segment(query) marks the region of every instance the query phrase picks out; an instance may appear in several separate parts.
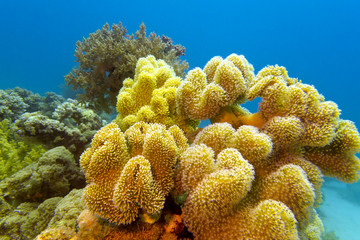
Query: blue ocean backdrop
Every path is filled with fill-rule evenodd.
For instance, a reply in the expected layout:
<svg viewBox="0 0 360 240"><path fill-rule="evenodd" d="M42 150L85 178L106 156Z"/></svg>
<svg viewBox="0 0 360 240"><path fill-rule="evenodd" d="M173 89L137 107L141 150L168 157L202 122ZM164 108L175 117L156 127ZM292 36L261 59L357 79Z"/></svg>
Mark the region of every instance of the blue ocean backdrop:
<svg viewBox="0 0 360 240"><path fill-rule="evenodd" d="M195 67L202 67L214 56L225 57L232 53L243 54L254 67L256 72L265 66L278 64L286 67L290 77L296 77L304 83L311 84L328 100L336 102L342 111L341 118L354 121L357 127L360 128L360 2L355 0L336 1L332 0L307 0L297 1L281 0L267 1L263 0L243 1L228 0L216 1L177 0L171 1L109 1L79 0L47 1L41 0L27 1L23 0L11 1L0 0L0 7L0 89L13 88L17 86L42 94L52 91L62 95L65 90L64 77L76 65L74 54L76 42L87 37L105 24L122 23L130 33L135 33L141 23L145 23L148 35L152 32L171 37L175 44L181 44L186 47L185 58L189 63L189 71ZM328 179L324 187L325 201L320 210L325 217L324 222L327 231L334 231L342 239L360 239L360 184L347 185Z"/></svg>

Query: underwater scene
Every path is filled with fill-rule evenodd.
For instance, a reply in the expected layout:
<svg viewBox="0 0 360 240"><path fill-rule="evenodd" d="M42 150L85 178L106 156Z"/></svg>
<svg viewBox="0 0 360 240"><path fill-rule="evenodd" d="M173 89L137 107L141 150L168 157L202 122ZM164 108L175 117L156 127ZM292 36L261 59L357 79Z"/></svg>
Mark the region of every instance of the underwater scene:
<svg viewBox="0 0 360 240"><path fill-rule="evenodd" d="M0 3L0 181L0 240L159 240L223 240L360 240L360 137L358 128L360 121L360 43L360 2L353 0L288 1L284 0L222 1L125 1L103 0L26 1L20 0Z"/></svg>

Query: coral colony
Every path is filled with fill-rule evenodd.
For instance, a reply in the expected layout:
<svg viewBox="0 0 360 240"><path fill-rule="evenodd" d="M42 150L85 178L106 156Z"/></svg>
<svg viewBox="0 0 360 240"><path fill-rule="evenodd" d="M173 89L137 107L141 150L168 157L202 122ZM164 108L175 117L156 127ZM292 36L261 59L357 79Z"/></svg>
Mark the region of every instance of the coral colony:
<svg viewBox="0 0 360 240"><path fill-rule="evenodd" d="M209 61L203 70L199 68L190 71L184 80L177 77L171 67L162 60L156 60L154 56L138 59L134 79L126 79L119 93L117 105L118 116L114 122L102 128L93 139L92 146L81 155L80 164L88 182L83 197L87 208L98 216L119 225L132 223L139 218L151 222L158 220L163 209L167 209L168 198L181 199L182 221L196 239L319 239L323 233L323 225L314 208L321 200L321 187L323 175L335 177L346 182L356 182L359 177L360 162L354 155L360 148L359 135L353 123L339 118L339 110L334 102L326 101L313 87L288 76L284 67L270 66L263 69L255 76L252 67L243 56L232 54L225 59L215 57ZM238 104L257 97L262 97L258 113L252 114ZM201 130L196 129L198 121L211 118L212 124ZM198 131L194 139L186 137L193 131Z"/></svg>
<svg viewBox="0 0 360 240"><path fill-rule="evenodd" d="M84 89L79 101L88 101L93 110L71 99L61 101L47 113L24 113L29 104L21 102L20 94L1 91L2 96L7 95L17 111L1 111L16 120L12 128L22 136L36 138L49 148L55 147L42 155L39 160L16 173L0 182L1 202L0 237L11 239L109 239L251 239L312 240L325 238L324 227L316 209L322 201L321 187L324 175L348 183L358 182L360 175L360 161L355 155L360 149L360 136L353 122L339 118L340 111L334 102L328 101L312 86L290 77L285 68L277 65L265 67L255 75L253 66L242 55L232 54L225 58L214 57L204 67L191 70L183 77L184 70L187 64L178 60L185 50L179 45L174 46L169 38L145 35L145 25L141 26L135 37L126 35L125 29L119 24L110 29L108 25L77 44L76 56L81 65L66 77L75 88ZM110 124L103 123L96 112L112 110L116 108L117 116ZM240 105L261 97L258 112L252 113ZM203 128L199 127L200 121L210 119L211 124ZM7 122L2 122L3 134L9 136ZM72 156L79 159L79 168Z"/></svg>

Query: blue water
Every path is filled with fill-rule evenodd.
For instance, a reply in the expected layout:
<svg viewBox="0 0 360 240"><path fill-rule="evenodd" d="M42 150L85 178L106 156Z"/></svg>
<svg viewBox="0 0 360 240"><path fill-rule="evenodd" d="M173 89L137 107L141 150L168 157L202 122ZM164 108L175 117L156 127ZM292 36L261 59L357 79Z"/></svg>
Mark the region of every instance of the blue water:
<svg viewBox="0 0 360 240"><path fill-rule="evenodd" d="M297 77L305 83L313 84L325 98L336 102L342 110L341 118L353 120L359 128L360 120L360 100L359 96L360 84L359 68L360 64L360 2L356 0L328 1L303 0L299 1L280 0L270 1L259 0L245 1L194 1L96 1L90 0L72 1L68 0L58 1L41 0L27 1L1 1L0 2L0 89L18 86L40 93L51 91L61 93L61 87L64 83L64 77L74 65L74 57L75 43L103 26L105 22L112 24L121 21L127 28L129 33L134 33L143 21L149 33L153 31L160 35L164 34L186 47L185 59L190 63L190 69L197 66L203 67L210 58L216 55L225 57L231 53L244 54L258 72L265 65L279 64L286 67L291 77Z"/></svg>

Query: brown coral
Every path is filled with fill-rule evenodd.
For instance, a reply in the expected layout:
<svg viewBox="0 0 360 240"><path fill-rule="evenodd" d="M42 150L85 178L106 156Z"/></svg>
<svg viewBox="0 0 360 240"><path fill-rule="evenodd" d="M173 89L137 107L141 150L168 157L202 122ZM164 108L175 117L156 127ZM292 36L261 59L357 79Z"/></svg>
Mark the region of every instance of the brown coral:
<svg viewBox="0 0 360 240"><path fill-rule="evenodd" d="M121 87L124 79L134 77L136 61L140 58L151 54L158 58L164 59L169 64L173 66L175 71L179 76L183 75L184 71L188 66L187 61L179 61L179 56L183 54L184 49L179 51L180 45L174 46L166 37L162 39L153 32L147 38L145 25L141 24L140 28L135 35L128 35L125 27L120 24L113 24L111 28L107 22L102 28L94 33L90 34L88 38L84 38L82 42L78 41L76 44L75 56L80 65L74 68L65 78L67 85L72 85L74 90L81 89L85 92L79 95L79 100L90 102L93 107L98 111L113 112L113 108L116 104L116 97Z"/></svg>

